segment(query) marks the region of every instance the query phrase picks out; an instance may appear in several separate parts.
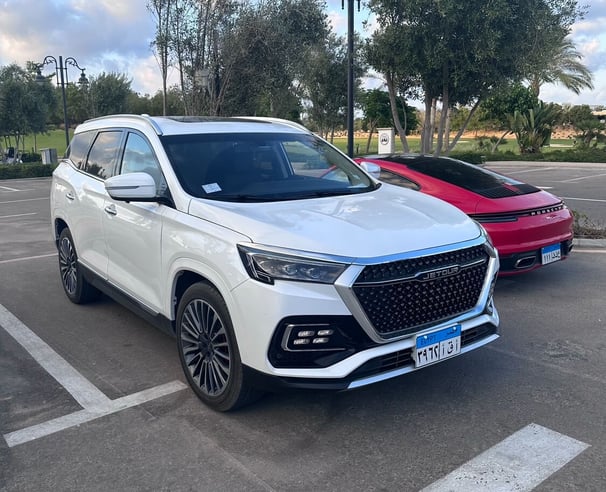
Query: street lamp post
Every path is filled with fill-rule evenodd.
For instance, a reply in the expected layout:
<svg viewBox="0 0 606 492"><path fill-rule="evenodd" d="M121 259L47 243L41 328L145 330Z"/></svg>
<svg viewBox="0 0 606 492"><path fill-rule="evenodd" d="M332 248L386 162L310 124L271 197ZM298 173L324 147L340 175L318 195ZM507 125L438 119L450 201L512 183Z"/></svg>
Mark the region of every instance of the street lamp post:
<svg viewBox="0 0 606 492"><path fill-rule="evenodd" d="M347 107L347 126L348 130L347 149L347 153L349 157L353 157L354 137L354 0L348 0L348 37L347 35L348 45L347 53L348 63L347 83L348 88ZM360 10L360 0L357 0L358 13ZM345 8L345 0L342 0L342 9Z"/></svg>
<svg viewBox="0 0 606 492"><path fill-rule="evenodd" d="M54 63L58 82L61 88L66 142L66 149L69 145L69 126L67 112L67 105L66 86L69 83L67 67L70 65L75 67L81 71L80 77L78 81L78 85L85 86L89 84L85 74L85 68L80 67L77 62L73 57L69 57L64 60L62 56L59 56L58 60L53 56L49 55L44 58L42 63L38 64L36 80L39 83L43 83L46 79L41 72L42 66L52 63Z"/></svg>

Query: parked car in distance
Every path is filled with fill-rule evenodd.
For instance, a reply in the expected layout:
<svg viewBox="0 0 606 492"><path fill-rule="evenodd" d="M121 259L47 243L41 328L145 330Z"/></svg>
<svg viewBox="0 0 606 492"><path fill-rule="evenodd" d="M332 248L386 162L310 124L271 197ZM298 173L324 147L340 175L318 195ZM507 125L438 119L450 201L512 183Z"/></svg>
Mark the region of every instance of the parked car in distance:
<svg viewBox="0 0 606 492"><path fill-rule="evenodd" d="M449 202L480 223L489 234L500 258L500 276L512 275L530 271L551 263L566 259L573 247L573 215L561 199L541 189L473 164L450 158L419 155L376 155L355 159L358 163L369 162L380 166L380 180L391 184L416 190Z"/></svg>
<svg viewBox="0 0 606 492"><path fill-rule="evenodd" d="M373 179L365 170L379 170L376 165L359 166L341 152L299 125L284 120L245 118L160 117L117 115L93 119L78 126L67 153L53 173L51 197L52 232L58 249L60 278L67 297L76 304L91 301L101 290L175 336L183 373L197 396L214 410L227 411L253 401L263 390L281 388L349 390L410 372L475 349L498 338L498 314L493 303L493 290L498 271L498 258L484 230L462 212L443 201L408 190L387 186ZM338 180L325 175L329 169L338 170Z"/></svg>

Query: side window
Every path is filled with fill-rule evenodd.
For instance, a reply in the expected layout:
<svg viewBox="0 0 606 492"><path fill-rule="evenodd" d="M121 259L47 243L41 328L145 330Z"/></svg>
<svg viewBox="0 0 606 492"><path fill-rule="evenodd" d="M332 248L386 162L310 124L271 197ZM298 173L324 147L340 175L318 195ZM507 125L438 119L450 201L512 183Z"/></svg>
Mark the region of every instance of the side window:
<svg viewBox="0 0 606 492"><path fill-rule="evenodd" d="M120 174L139 172L144 172L152 176L156 184L156 188L160 196L166 189L166 184L155 154L147 140L140 135L135 133L128 134L122 161Z"/></svg>
<svg viewBox="0 0 606 492"><path fill-rule="evenodd" d="M92 140L95 135L93 131L78 133L73 137L67 152L66 156L71 160L74 165L80 169L84 169L84 165L86 161L86 157Z"/></svg>
<svg viewBox="0 0 606 492"><path fill-rule="evenodd" d="M382 169L380 175L380 180L384 182L398 186L407 188L419 191L421 187L416 183L398 174Z"/></svg>
<svg viewBox="0 0 606 492"><path fill-rule="evenodd" d="M102 179L106 179L112 176L114 170L122 135L122 131L106 131L104 132L99 132L89 153L85 168L85 172Z"/></svg>

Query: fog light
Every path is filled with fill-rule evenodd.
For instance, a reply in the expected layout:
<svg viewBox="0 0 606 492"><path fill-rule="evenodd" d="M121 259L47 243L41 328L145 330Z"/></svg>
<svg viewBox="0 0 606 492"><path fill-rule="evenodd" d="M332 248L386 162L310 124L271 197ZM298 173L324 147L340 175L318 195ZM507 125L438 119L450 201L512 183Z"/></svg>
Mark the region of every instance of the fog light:
<svg viewBox="0 0 606 492"><path fill-rule="evenodd" d="M315 331L308 330L306 331L299 331L297 335L299 337L311 337L315 336Z"/></svg>
<svg viewBox="0 0 606 492"><path fill-rule="evenodd" d="M331 324L287 324L282 341L282 348L287 351L339 351L345 349L343 336L338 330L331 328Z"/></svg>

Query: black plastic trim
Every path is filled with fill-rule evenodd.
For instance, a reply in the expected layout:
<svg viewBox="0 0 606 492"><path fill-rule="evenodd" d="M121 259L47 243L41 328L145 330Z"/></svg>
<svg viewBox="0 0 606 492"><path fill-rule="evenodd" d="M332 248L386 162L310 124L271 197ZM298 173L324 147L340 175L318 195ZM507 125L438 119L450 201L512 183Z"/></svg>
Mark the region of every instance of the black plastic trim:
<svg viewBox="0 0 606 492"><path fill-rule="evenodd" d="M121 290L114 286L80 263L79 266L81 268L84 278L93 286L108 296L163 332L175 338L175 333L174 326L171 320L159 313L154 313L138 301Z"/></svg>

